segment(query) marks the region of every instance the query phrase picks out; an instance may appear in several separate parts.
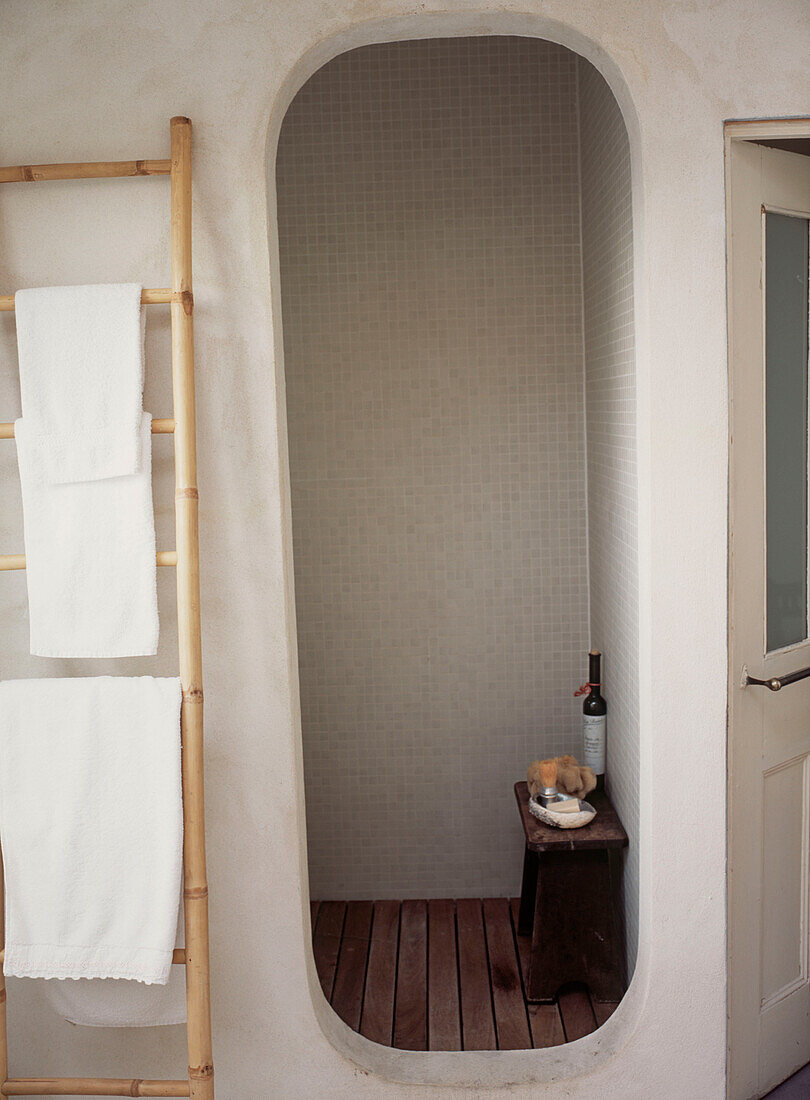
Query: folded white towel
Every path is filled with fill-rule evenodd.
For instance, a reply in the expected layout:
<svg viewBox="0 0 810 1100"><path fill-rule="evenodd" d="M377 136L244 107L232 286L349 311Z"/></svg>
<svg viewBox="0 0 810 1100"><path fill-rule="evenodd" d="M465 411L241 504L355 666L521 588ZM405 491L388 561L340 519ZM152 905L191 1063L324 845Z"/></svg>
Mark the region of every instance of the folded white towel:
<svg viewBox="0 0 810 1100"><path fill-rule="evenodd" d="M17 291L15 302L22 412L31 433L37 431L39 480L55 483L84 481L135 474L142 464L141 416L144 373L141 286L136 284L112 284L108 285L53 287Z"/></svg>
<svg viewBox="0 0 810 1100"><path fill-rule="evenodd" d="M168 981L176 932L182 865L182 807L180 765L180 682L176 679L100 677L6 681L0 685L0 829L6 881L6 941L4 974L25 977L60 978L120 978L164 985Z"/></svg>
<svg viewBox="0 0 810 1100"><path fill-rule="evenodd" d="M26 418L16 422L15 429L22 494L30 625L30 650L33 655L56 657L120 657L156 654L159 634L156 583L156 554L151 478L150 416L141 413L142 468L138 474L69 484L48 484L39 480L39 439Z"/></svg>
<svg viewBox="0 0 810 1100"><path fill-rule="evenodd" d="M55 1011L71 1023L92 1027L140 1027L163 1026L186 1023L186 1007L185 966L173 964L167 985L147 985L133 980L97 979L81 979L73 981L43 981L46 997ZM184 943L182 906L180 905L176 946L182 947Z"/></svg>
<svg viewBox="0 0 810 1100"><path fill-rule="evenodd" d="M173 966L167 985L145 985L139 981L100 979L45 983L47 1000L58 1014L71 1023L89 1027L144 1027L165 1026L186 1023L185 967Z"/></svg>

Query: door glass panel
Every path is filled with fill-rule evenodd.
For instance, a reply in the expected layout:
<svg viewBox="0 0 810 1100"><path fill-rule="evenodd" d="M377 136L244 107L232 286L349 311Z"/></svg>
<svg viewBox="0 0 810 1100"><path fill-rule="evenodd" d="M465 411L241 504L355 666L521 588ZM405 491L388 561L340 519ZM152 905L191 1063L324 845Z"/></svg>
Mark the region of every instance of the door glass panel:
<svg viewBox="0 0 810 1100"><path fill-rule="evenodd" d="M765 323L766 335L766 425L767 649L772 651L804 640L807 636L808 497L807 480L808 388L808 219L767 212L766 217Z"/></svg>

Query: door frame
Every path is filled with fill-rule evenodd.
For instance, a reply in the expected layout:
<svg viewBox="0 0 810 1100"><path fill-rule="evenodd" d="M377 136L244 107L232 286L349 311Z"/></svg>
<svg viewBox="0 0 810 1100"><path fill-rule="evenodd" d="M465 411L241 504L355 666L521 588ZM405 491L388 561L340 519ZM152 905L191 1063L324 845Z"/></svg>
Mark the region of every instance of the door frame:
<svg viewBox="0 0 810 1100"><path fill-rule="evenodd" d="M735 351L733 303L731 207L732 146L735 142L775 139L810 139L810 117L727 120L724 125L726 216L727 325L728 351L729 446L728 471L730 488L734 474L732 455L732 397L731 382ZM727 788L726 841L727 863L726 886L726 969L727 1037L726 1070L727 1094L729 1100L749 1100L735 1091L734 1064L731 1048L731 959L730 955L731 897L729 878L731 867L731 790L734 771L734 750L739 736L732 720L731 693L740 685L741 669L732 666L732 532L732 495L729 491L728 542L728 654L727 735Z"/></svg>

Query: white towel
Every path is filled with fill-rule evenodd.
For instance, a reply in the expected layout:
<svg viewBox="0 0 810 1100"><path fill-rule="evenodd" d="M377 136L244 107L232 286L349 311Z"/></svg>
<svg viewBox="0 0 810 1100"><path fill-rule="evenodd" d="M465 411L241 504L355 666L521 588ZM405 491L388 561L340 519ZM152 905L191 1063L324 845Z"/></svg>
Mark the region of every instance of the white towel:
<svg viewBox="0 0 810 1100"><path fill-rule="evenodd" d="M15 303L22 409L29 431L38 435L38 480L56 483L84 481L135 474L142 464L141 416L144 373L141 286L136 284L112 284L108 285L53 287L17 291Z"/></svg>
<svg viewBox="0 0 810 1100"><path fill-rule="evenodd" d="M142 467L137 474L69 484L47 484L38 479L39 440L26 419L16 421L15 430L22 494L30 625L30 650L33 655L52 657L124 657L156 654L159 634L156 582L156 554L151 478L150 415L141 413Z"/></svg>
<svg viewBox="0 0 810 1100"><path fill-rule="evenodd" d="M25 977L60 978L120 978L165 985L169 977L176 930L182 868L182 807L180 765L180 684L178 679L101 677L7 681L0 685L0 831L5 867L6 897L6 941L4 974Z"/></svg>
<svg viewBox="0 0 810 1100"><path fill-rule="evenodd" d="M167 985L145 985L138 981L107 979L81 979L74 981L44 981L45 993L52 1008L65 1019L74 1024L92 1027L145 1027L181 1024L186 1022L185 966L173 964ZM184 945L182 905L179 909L177 947Z"/></svg>
<svg viewBox="0 0 810 1100"><path fill-rule="evenodd" d="M100 979L45 983L47 999L54 1010L70 1023L90 1027L142 1027L167 1026L186 1023L185 967L176 964L172 969L167 985L148 985L130 980Z"/></svg>

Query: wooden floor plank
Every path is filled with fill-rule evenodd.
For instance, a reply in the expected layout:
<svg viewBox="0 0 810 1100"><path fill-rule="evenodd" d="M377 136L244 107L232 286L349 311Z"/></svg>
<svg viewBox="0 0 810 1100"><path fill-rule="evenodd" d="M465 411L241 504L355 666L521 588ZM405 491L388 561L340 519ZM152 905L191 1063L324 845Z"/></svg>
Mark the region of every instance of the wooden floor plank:
<svg viewBox="0 0 810 1100"><path fill-rule="evenodd" d="M602 1026L618 1007L619 1002L600 1002L592 1001L592 1005L598 1027Z"/></svg>
<svg viewBox="0 0 810 1100"><path fill-rule="evenodd" d="M557 1004L540 1004L534 1003L527 1006L532 1037L532 1046L537 1049L563 1045L566 1041L563 1025Z"/></svg>
<svg viewBox="0 0 810 1100"><path fill-rule="evenodd" d="M497 1050L489 980L489 974L483 923L482 902L478 899L457 899L456 907L463 1050Z"/></svg>
<svg viewBox="0 0 810 1100"><path fill-rule="evenodd" d="M327 999L331 1001L335 973L346 910L346 901L323 901L320 905L313 938L313 949L316 967L323 991Z"/></svg>
<svg viewBox="0 0 810 1100"><path fill-rule="evenodd" d="M457 948L454 901L446 899L431 899L428 904L428 1050L461 1051L461 1027L459 997Z"/></svg>
<svg viewBox="0 0 810 1100"><path fill-rule="evenodd" d="M360 1033L370 1040L388 1046L392 1045L400 914L400 901L381 900L374 903L365 993L362 1012Z"/></svg>
<svg viewBox="0 0 810 1100"><path fill-rule="evenodd" d="M403 900L401 910L400 937L394 1022L394 1047L398 1049L427 1050L427 906L425 900Z"/></svg>
<svg viewBox="0 0 810 1100"><path fill-rule="evenodd" d="M310 900L311 931L313 934L317 923L317 919L320 905L319 901Z"/></svg>
<svg viewBox="0 0 810 1100"><path fill-rule="evenodd" d="M528 1015L533 1047L538 1049L565 1044L564 1032L557 1004L527 1004ZM511 898L510 905L513 928L517 944L519 961L523 983L523 994L525 999L525 991L528 974L531 946L531 936L517 934L520 902L520 898Z"/></svg>
<svg viewBox="0 0 810 1100"><path fill-rule="evenodd" d="M510 898L509 903L513 926L513 931L515 932L518 949L518 953L524 990L527 982L531 947L531 935L518 935L517 932L519 916L520 898Z"/></svg>
<svg viewBox="0 0 810 1100"><path fill-rule="evenodd" d="M483 908L498 1049L530 1049L532 1044L523 992L516 946L514 941L508 900L504 898L492 898L483 900Z"/></svg>
<svg viewBox="0 0 810 1100"><path fill-rule="evenodd" d="M458 899L429 901L310 902L314 954L321 985L339 1016L371 1041L407 1049L452 1050L542 1048L572 1041L591 1033L611 1016L618 1004L594 1002L583 984L562 989L557 1005L525 1003L525 989L530 953L530 937L517 935L519 899Z"/></svg>
<svg viewBox="0 0 810 1100"><path fill-rule="evenodd" d="M566 1042L571 1042L593 1032L597 1027L597 1022L586 987L578 984L562 988L558 997L558 1002L564 1030Z"/></svg>
<svg viewBox="0 0 810 1100"><path fill-rule="evenodd" d="M331 1002L335 1011L354 1031L358 1030L360 1024L371 930L373 903L369 901L349 901L347 907Z"/></svg>

